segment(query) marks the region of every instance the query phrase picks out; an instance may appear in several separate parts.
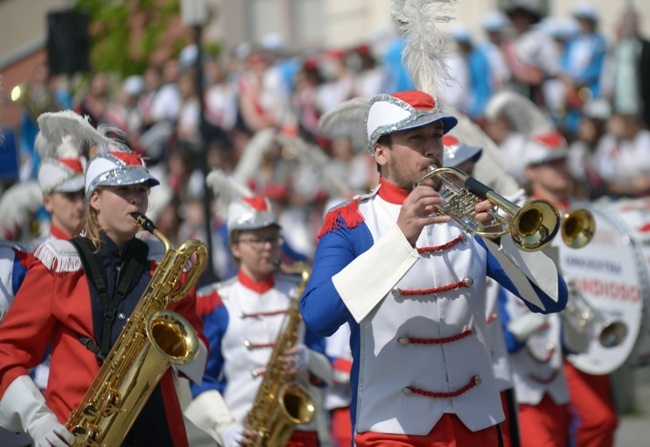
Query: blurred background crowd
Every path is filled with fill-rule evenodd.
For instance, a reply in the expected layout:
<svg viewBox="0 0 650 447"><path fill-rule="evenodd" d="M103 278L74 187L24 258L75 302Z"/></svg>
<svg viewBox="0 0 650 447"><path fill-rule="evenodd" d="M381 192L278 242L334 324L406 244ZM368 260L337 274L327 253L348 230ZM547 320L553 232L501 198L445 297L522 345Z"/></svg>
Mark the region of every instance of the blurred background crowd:
<svg viewBox="0 0 650 447"><path fill-rule="evenodd" d="M20 107L19 125L5 135L13 137L20 155L17 177L2 184L5 192L34 180L39 162L34 146L38 117L42 112L72 109L88 118L93 125L110 123L123 131L131 148L145 156L154 174L165 186L152 195L151 216L173 242L193 238L206 239L204 175L215 167L233 175L255 193L272 199L294 258L310 258L314 252L325 209L334 202L368 190L378 181L374 163L366 152L362 127L353 124L329 135L319 131L318 118L345 100L413 88L401 61L402 40L390 33L347 46L291 51L279 33L270 32L256 41L213 52L190 41L166 58L151 58L148 65L134 74L99 69L79 74L54 73L47 63L39 64L20 85L3 85L5 99ZM616 28L607 37L601 26L602 12L591 3L573 2L569 16L561 19L532 1L516 2L482 15L478 31L455 19L447 25L446 59L452 81L441 87L439 101L465 111L502 150L504 169L524 185L522 157L517 157L526 125L495 99L501 91L512 90L525 94L550 115L570 146L569 168L576 185L574 195L591 201L603 196L643 197L650 193L650 44L640 32L640 15L629 2L616 7ZM3 216L3 239L30 239L47 224L47 214L35 209L36 219ZM223 279L233 272L226 250L213 249L213 275ZM217 217L210 225L213 247L225 243L223 225ZM457 9L470 7L461 1Z"/></svg>

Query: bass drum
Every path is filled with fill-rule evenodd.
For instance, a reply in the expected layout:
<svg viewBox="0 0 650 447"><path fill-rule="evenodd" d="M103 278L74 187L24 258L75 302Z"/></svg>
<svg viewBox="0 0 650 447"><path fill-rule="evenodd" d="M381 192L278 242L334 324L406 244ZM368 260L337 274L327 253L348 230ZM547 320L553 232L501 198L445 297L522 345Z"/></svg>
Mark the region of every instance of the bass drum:
<svg viewBox="0 0 650 447"><path fill-rule="evenodd" d="M641 366L650 362L650 342L648 304L650 289L650 199L637 199L612 202L595 202L571 207L575 209L583 206L594 214L596 229L592 241L581 249L572 249L562 245L559 251L561 271L566 279L574 282L576 288L604 323L620 322L626 326L627 332L621 343L613 347L605 347L597 340L603 325L592 323L588 349L584 353L568 356L569 361L578 369L589 374L599 375L611 373L628 361L633 366Z"/></svg>

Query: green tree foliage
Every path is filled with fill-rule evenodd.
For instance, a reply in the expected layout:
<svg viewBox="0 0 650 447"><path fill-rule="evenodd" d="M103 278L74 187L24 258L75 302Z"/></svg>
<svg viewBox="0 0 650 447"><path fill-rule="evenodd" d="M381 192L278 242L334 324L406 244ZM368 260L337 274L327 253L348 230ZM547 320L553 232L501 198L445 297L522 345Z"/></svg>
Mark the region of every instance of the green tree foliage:
<svg viewBox="0 0 650 447"><path fill-rule="evenodd" d="M94 71L104 71L118 73L125 76L142 72L152 61L152 57L157 51L160 56L161 50L170 57L176 57L181 48L188 42L185 34L169 36L169 32L178 21L180 13L180 0L77 0L76 9L90 14L91 56L91 63Z"/></svg>

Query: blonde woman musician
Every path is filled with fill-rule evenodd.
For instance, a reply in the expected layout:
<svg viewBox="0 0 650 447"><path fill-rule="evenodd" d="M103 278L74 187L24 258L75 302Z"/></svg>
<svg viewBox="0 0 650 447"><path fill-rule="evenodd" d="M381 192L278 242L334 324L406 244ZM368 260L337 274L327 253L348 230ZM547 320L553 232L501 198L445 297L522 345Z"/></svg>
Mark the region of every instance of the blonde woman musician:
<svg viewBox="0 0 650 447"><path fill-rule="evenodd" d="M85 213L83 223L84 237L74 239L79 244L86 244L96 264L92 270L104 278L93 278L83 261L77 245L65 240L55 240L42 245L35 253L36 258L3 322L0 337L0 425L10 430L28 432L38 447L63 446L71 445L74 438L64 425L72 411L78 406L98 372L102 361L113 345L144 291L164 251L161 243L137 239L138 230L132 212L147 212L149 188L159 183L149 174L141 157L116 142L104 147L89 160L85 178ZM177 399L172 370L168 369L163 376L123 442L124 447L151 446L188 447L181 410ZM28 375L28 370L40 362L49 342L52 353L48 386L43 396ZM168 306L182 315L201 333L202 324L195 311L195 296L191 295ZM204 345L197 361L179 369L191 378L200 380L204 369L205 349Z"/></svg>

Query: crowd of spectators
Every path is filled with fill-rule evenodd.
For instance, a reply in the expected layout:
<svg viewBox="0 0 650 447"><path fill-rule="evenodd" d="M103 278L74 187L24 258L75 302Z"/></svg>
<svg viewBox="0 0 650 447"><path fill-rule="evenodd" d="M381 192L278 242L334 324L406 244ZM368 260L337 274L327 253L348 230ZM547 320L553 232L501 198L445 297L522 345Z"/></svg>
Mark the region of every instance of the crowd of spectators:
<svg viewBox="0 0 650 447"><path fill-rule="evenodd" d="M21 124L21 182L34 178L39 159L33 148L38 113L70 108L89 118L93 125L109 123L122 130L130 147L147 157L154 175L164 181L151 211L162 231L175 242L194 237L205 238L203 208L204 172L217 168L234 175L255 193L271 198L292 249L306 258L313 256L324 210L337 200L366 191L376 183L375 164L365 152L365 141L354 132L326 136L318 128L319 117L345 100L408 89L413 86L400 62L402 43L399 37L377 42L362 42L352 47L291 55L277 36L267 36L261 43L241 45L228 54L205 57L197 64L197 48L190 46L162 66L151 66L139 75L118 79L113 73L92 72L84 91L72 92L66 78L48 75L46 66L39 67L29 81ZM489 113L489 101L504 89L521 92L546 111L564 135L570 147L570 172L580 186L576 193L590 200L604 195L639 197L650 193L650 43L638 34L638 15L622 9L615 38L607 40L599 27L599 12L588 3L575 5L570 20L559 20L524 6L489 13L482 22L482 39L458 23L449 34L447 60L452 81L440 89L439 100L465 111L500 146L520 129L502 116ZM324 163L306 163L273 135L279 134L299 139L327 156ZM228 276L229 260L213 250L217 277ZM214 222L214 244L222 242L219 221ZM337 188L323 180L325 172L338 178ZM202 78L202 98L197 88L197 78Z"/></svg>

